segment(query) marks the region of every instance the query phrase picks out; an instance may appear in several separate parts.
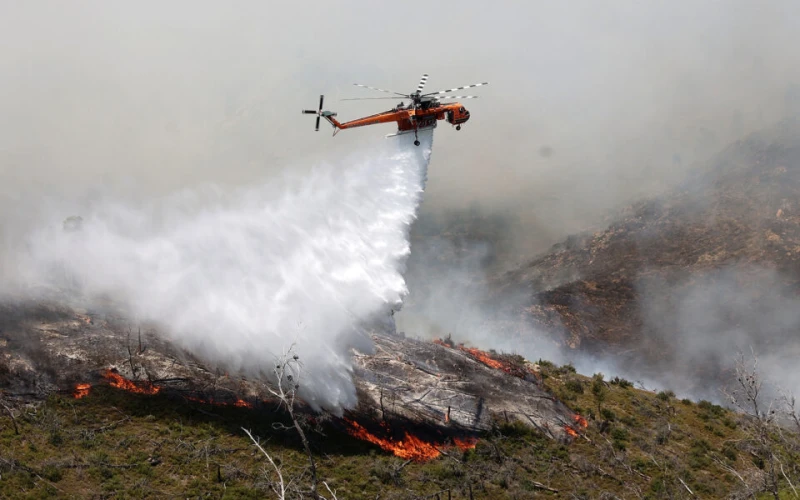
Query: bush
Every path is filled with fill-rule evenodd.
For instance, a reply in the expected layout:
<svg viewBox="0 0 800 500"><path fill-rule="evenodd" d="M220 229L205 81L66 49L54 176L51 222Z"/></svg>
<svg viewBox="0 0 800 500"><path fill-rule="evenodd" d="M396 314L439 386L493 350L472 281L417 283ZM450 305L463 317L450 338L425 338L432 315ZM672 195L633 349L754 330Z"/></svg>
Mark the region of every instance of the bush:
<svg viewBox="0 0 800 500"><path fill-rule="evenodd" d="M42 476L46 479L52 482L56 482L60 481L63 477L63 473L59 468L54 465L46 465L42 470Z"/></svg>
<svg viewBox="0 0 800 500"><path fill-rule="evenodd" d="M703 468L707 466L711 463L707 455L707 453L711 448L708 442L702 439L698 440L694 440L691 445L689 459L689 465L694 468Z"/></svg>
<svg viewBox="0 0 800 500"><path fill-rule="evenodd" d="M547 360L539 359L536 364L537 364L542 368L552 369L555 368L555 364L552 362Z"/></svg>
<svg viewBox="0 0 800 500"><path fill-rule="evenodd" d="M729 443L726 443L722 448L721 452L729 461L734 462L737 460L737 453L735 447Z"/></svg>
<svg viewBox="0 0 800 500"><path fill-rule="evenodd" d="M689 399L682 399L681 402L684 405L690 406L692 405L692 401Z"/></svg>
<svg viewBox="0 0 800 500"><path fill-rule="evenodd" d="M607 408L602 408L601 411L601 416L605 419L610 421L614 421L616 418L616 414L611 410Z"/></svg>
<svg viewBox="0 0 800 500"><path fill-rule="evenodd" d="M609 382L613 385L617 385L622 388L625 389L632 387L634 385L629 381L625 379L616 376Z"/></svg>
<svg viewBox="0 0 800 500"><path fill-rule="evenodd" d="M571 392L578 394L583 394L584 390L583 385L580 380L576 379L570 379L565 382L565 388Z"/></svg>
<svg viewBox="0 0 800 500"><path fill-rule="evenodd" d="M660 391L657 395L658 399L662 400L663 401L669 401L671 397L675 396L674 392L670 390L666 391Z"/></svg>
<svg viewBox="0 0 800 500"><path fill-rule="evenodd" d="M624 441L628 439L628 433L625 429L617 427L618 428L614 428L611 432L611 437L615 440Z"/></svg>
<svg viewBox="0 0 800 500"><path fill-rule="evenodd" d="M726 417L722 419L722 422L724 426L729 428L730 429L736 429L738 424L733 420L727 417Z"/></svg>

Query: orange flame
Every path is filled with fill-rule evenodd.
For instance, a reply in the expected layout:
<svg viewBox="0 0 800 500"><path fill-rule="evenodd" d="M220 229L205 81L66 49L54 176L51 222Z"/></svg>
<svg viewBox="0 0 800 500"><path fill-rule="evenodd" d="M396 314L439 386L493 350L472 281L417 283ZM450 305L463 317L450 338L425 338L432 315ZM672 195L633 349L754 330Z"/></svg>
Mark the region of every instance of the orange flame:
<svg viewBox="0 0 800 500"><path fill-rule="evenodd" d="M112 387L139 394L154 395L159 393L162 388L149 382L134 382L123 377L114 369L106 369L102 374ZM192 401L209 404L217 406L232 406L242 408L253 408L253 403L241 399L237 399L232 402L220 402L216 401L212 398L204 399L197 397L186 397ZM86 383L75 385L72 395L74 398L78 399L88 396L93 385Z"/></svg>
<svg viewBox="0 0 800 500"><path fill-rule="evenodd" d="M460 450L465 451L469 449L473 449L476 447L478 440L477 438L468 438L470 437L462 439L458 438L453 438L454 443Z"/></svg>
<svg viewBox="0 0 800 500"><path fill-rule="evenodd" d="M577 414L576 413L573 417L574 422L579 426L584 429L588 428L588 423L585 418Z"/></svg>
<svg viewBox="0 0 800 500"><path fill-rule="evenodd" d="M355 437L375 444L387 451L391 451L398 457L419 462L430 460L439 456L440 452L436 447L419 439L414 436L404 433L404 438L396 442L390 439L381 438L372 434L355 421L344 419L350 426L348 433Z"/></svg>
<svg viewBox="0 0 800 500"><path fill-rule="evenodd" d="M518 368L508 363L492 358L488 352L475 348L466 348L463 344L459 344L456 346L449 345L440 339L434 339L433 343L449 348L456 348L470 355L478 361L485 365L495 369L499 369L507 373L521 378L525 378L525 372Z"/></svg>
<svg viewBox="0 0 800 500"><path fill-rule="evenodd" d="M579 436L577 432L570 426L569 425L565 425L564 428L567 433L568 434L573 437L576 438Z"/></svg>
<svg viewBox="0 0 800 500"><path fill-rule="evenodd" d="M76 384L72 395L76 399L80 399L89 395L91 387L91 384L84 383L82 384Z"/></svg>
<svg viewBox="0 0 800 500"><path fill-rule="evenodd" d="M489 354L476 348L467 348L459 345L459 349L463 351L468 353L484 364L490 367L501 370L510 372L510 368L504 363L500 361L494 359L489 356Z"/></svg>
<svg viewBox="0 0 800 500"><path fill-rule="evenodd" d="M113 369L106 369L102 376L108 380L110 385L113 387L140 394L154 395L160 392L161 388L149 382L136 383L123 377Z"/></svg>

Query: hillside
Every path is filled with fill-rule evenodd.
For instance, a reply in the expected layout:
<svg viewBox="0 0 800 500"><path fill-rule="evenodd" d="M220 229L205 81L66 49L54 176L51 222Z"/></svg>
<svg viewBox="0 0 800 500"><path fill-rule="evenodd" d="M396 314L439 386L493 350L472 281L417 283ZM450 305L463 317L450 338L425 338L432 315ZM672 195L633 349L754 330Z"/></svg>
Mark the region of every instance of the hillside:
<svg viewBox="0 0 800 500"><path fill-rule="evenodd" d="M619 379L601 382L574 373L574 369L540 363L545 387L587 417L586 427L576 418L573 437L554 440L522 423L496 418L491 428L478 434L475 447L443 448L438 457L423 462L397 457L370 442L354 438L330 417L305 421L319 476L341 499L460 498L693 498L743 498L762 490L771 473L756 437L756 421L709 403L675 399L671 394L642 391ZM0 498L149 498L153 497L246 498L274 497L279 477L241 429L250 429L277 462L287 482L295 479L294 487L307 488L308 463L297 435L274 424L292 425L287 416L270 404L251 408L195 402L171 393L144 395L99 384L80 400L67 393L53 394L43 401L23 401L4 395L4 403L15 416L15 426L7 415L0 419ZM789 477L800 478L800 442L795 434L773 435L770 449ZM788 483L780 477L778 487L783 494L790 495Z"/></svg>
<svg viewBox="0 0 800 500"><path fill-rule="evenodd" d="M785 122L774 128L733 143L677 189L661 197L632 204L616 215L606 229L574 235L525 265L492 281L495 290L525 290L529 298L526 312L528 320L574 350L598 355L621 356L622 363L637 370L705 370L705 377L719 377L724 364L718 357L732 357L734 348L745 350L752 346L763 352L783 351L787 359L800 352L795 333L800 321L797 311L800 280L800 131L795 123ZM681 346L693 342L698 343L691 352ZM694 341L702 337L709 345Z"/></svg>

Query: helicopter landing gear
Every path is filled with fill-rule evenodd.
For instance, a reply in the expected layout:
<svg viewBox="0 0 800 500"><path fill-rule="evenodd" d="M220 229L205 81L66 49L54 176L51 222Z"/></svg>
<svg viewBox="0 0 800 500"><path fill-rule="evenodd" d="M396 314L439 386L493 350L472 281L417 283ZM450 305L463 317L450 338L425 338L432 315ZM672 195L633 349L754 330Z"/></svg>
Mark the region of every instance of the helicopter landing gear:
<svg viewBox="0 0 800 500"><path fill-rule="evenodd" d="M458 125L455 127L457 131L460 131L461 129L461 125Z"/></svg>
<svg viewBox="0 0 800 500"><path fill-rule="evenodd" d="M418 130L416 127L414 131L415 137L414 145L417 146L421 145L420 144L420 142L418 139Z"/></svg>
<svg viewBox="0 0 800 500"><path fill-rule="evenodd" d="M414 144L415 146L419 146L420 145L420 141L416 140L415 139Z"/></svg>

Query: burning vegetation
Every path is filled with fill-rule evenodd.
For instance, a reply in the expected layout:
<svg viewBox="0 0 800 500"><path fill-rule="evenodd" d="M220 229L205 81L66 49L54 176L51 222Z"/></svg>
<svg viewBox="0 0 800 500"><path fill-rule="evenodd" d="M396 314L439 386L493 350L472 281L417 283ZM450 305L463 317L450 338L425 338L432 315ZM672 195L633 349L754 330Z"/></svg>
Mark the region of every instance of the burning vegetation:
<svg viewBox="0 0 800 500"><path fill-rule="evenodd" d="M567 434L573 438L579 437L580 431L584 430L588 428L588 423L585 418L577 414L576 413L573 417L574 424L572 425L568 424L564 425L564 429Z"/></svg>
<svg viewBox="0 0 800 500"><path fill-rule="evenodd" d="M151 395L157 394L161 391L161 387L156 386L149 382L133 382L123 377L114 369L107 369L102 376L107 380L111 386L120 389L133 393Z"/></svg>
<svg viewBox="0 0 800 500"><path fill-rule="evenodd" d="M112 387L135 394L152 395L158 394L162 391L162 387L148 381L133 381L124 377L114 368L102 370L101 375L108 383ZM230 406L242 408L254 408L253 403L238 398L233 401L220 401L213 397L204 398L193 396L185 396L188 400L199 403L217 406ZM89 395L93 384L85 383L75 384L72 395L76 399L80 399Z"/></svg>
<svg viewBox="0 0 800 500"><path fill-rule="evenodd" d="M405 431L402 438L397 440L390 437L381 437L368 431L365 427L353 420L344 418L348 426L347 430L350 435L359 439L375 444L401 458L418 462L424 462L441 456L442 450L455 447L463 451L474 448L478 442L477 438L453 438L453 445L441 443L428 442ZM383 422L381 426L386 432L391 432L387 423Z"/></svg>
<svg viewBox="0 0 800 500"><path fill-rule="evenodd" d="M437 339L433 340L434 343L447 348L456 349L468 354L472 358L481 363L491 368L504 371L504 372L524 380L529 380L538 381L539 378L536 366L528 362L520 356L516 355L502 354L500 355L481 350L474 347L466 347L463 343L455 344L449 335L444 339Z"/></svg>

